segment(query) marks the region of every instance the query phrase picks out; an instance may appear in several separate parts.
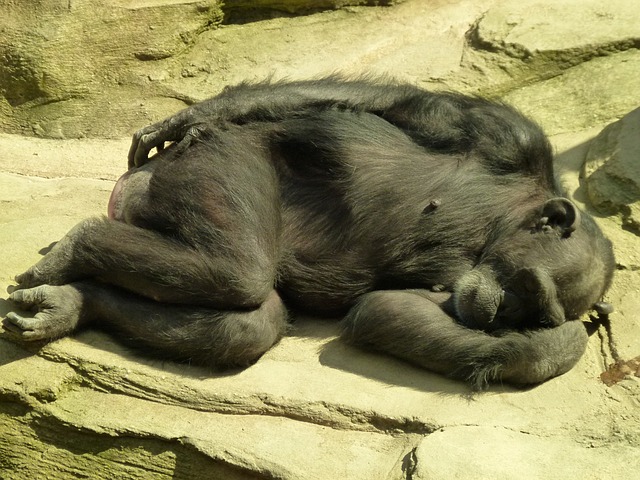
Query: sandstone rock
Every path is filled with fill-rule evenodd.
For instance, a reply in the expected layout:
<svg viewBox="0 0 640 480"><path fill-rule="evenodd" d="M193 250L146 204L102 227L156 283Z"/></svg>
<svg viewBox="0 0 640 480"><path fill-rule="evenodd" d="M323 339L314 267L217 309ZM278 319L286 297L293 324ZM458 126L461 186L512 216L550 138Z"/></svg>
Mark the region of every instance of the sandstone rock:
<svg viewBox="0 0 640 480"><path fill-rule="evenodd" d="M399 3L405 0L225 0L224 7L225 14L229 12L242 19L251 18L252 12L259 11L268 11L272 10L293 13L306 13L326 9L334 9L349 6L358 6L362 5L375 6L381 5L388 6Z"/></svg>
<svg viewBox="0 0 640 480"><path fill-rule="evenodd" d="M517 4L509 2L493 5L477 22L468 33L469 47L465 53L464 62L483 73L489 73L492 82L483 82L478 78L481 92L496 94L504 93L516 87L555 77L570 68L596 58L634 49L640 37L640 15L633 0L615 0L607 3L597 0L572 0L556 3L534 0Z"/></svg>
<svg viewBox="0 0 640 480"><path fill-rule="evenodd" d="M218 24L223 17L217 0L146 0L141 2L126 0L75 0L64 2L46 0L41 2L5 2L0 20L0 56L3 60L0 64L0 123L5 129L61 138L91 135L108 136L130 126L132 117L140 121L139 111L167 108L166 104L177 101L160 98L155 101L148 99L149 70L144 75L133 71L133 65L169 57L185 49L194 42L199 33ZM104 112L111 112L105 119Z"/></svg>
<svg viewBox="0 0 640 480"><path fill-rule="evenodd" d="M640 75L640 56L636 47L640 39L640 11L633 0L616 0L611 2L571 0L553 3L535 0L518 4L506 2L493 5L476 23L469 32L462 62L465 70L444 81L461 89L501 98L519 107L542 124L549 134L580 131L599 123L603 124L621 116L638 104L636 80Z"/></svg>
<svg viewBox="0 0 640 480"><path fill-rule="evenodd" d="M526 60L535 57L544 57L564 62L566 68L582 62L587 58L627 50L635 45L640 36L639 14L635 0L612 0L608 2L597 0L568 0L553 3L539 0L538 1L517 3L505 2L495 5L480 19L473 33L477 42L484 49L503 52L509 56Z"/></svg>
<svg viewBox="0 0 640 480"><path fill-rule="evenodd" d="M416 467L412 478L417 480L438 479L464 480L469 478L472 471L474 478L502 480L526 478L553 480L576 478L587 480L598 480L604 478L625 479L630 473L640 471L640 451L632 446L614 444L601 447L567 442L561 439L541 438L533 432L519 432L501 428L462 426L437 432L425 439L415 452Z"/></svg>
<svg viewBox="0 0 640 480"><path fill-rule="evenodd" d="M598 57L567 70L561 75L517 88L503 96L504 100L519 107L522 111L542 124L549 135L555 134L580 131L596 125L602 125L622 116L637 106L639 100L636 90L636 79L640 77L640 51L630 50L612 56Z"/></svg>
<svg viewBox="0 0 640 480"><path fill-rule="evenodd" d="M103 0L99 2L72 2L70 9L41 2L31 9L20 3L7 7L8 16L0 21L8 35L0 39L0 49L20 58L23 65L0 73L0 88L10 101L0 98L0 127L5 131L53 138L114 137L129 135L142 126L165 117L191 103L214 95L227 85L246 80L261 80L271 77L307 78L339 71L347 74L388 73L418 81L445 75L458 68L465 31L470 23L491 1L485 0L453 5L428 2L402 3L392 8L356 7L295 18L279 18L252 23L214 28L222 18L216 1L175 0L135 2ZM322 1L322 5L345 5L349 2ZM39 31L47 28L51 30L49 42ZM211 6L207 12L201 9L202 4ZM439 26L446 22L447 28L443 31Z"/></svg>
<svg viewBox="0 0 640 480"><path fill-rule="evenodd" d="M614 123L609 125L591 142L584 167L583 175L585 179L586 191L592 204L603 213L610 215L617 215L621 217L623 227L640 236L640 107Z"/></svg>
<svg viewBox="0 0 640 480"><path fill-rule="evenodd" d="M538 387L522 390L497 385L481 395L473 395L466 386L385 356L360 351L339 341L335 320L297 317L290 334L249 369L222 374L147 358L127 350L104 333L90 330L46 345L18 345L0 337L0 478L10 480L81 477L102 479L283 478L414 479L564 477L625 479L637 471L640 440L640 379L631 371L609 387L599 377L612 362L636 358L640 352L640 247L638 237L607 218L598 219L614 243L620 269L606 298L616 309L607 328L594 324L586 354L573 370ZM577 175L590 133L637 107L638 51L626 48L625 39L635 38L637 11L624 2L567 2L468 0L457 2L408 0L392 8L353 8L294 18L283 18L203 30L185 44L178 33L198 31L208 17L198 3L175 0L46 2L4 2L0 86L11 101L0 101L0 127L57 137L123 135L116 139L37 139L0 133L0 291L5 292L15 275L34 263L43 251L83 217L103 214L114 180L125 170L130 131L237 81L269 76L299 78L335 72L389 72L420 84L500 94L537 117L548 130L577 136L574 144L559 144L563 184L578 201L587 201ZM621 206L638 188L631 146L635 129L628 117L591 146L589 178L609 209L609 197ZM161 14L166 30L140 29L138 22ZM0 317L15 308L0 294ZM464 33L472 25L491 48ZM31 26L18 36L16 25ZM569 18L580 18L577 30ZM610 192L620 184L625 193ZM102 33L91 43L93 31Z"/></svg>

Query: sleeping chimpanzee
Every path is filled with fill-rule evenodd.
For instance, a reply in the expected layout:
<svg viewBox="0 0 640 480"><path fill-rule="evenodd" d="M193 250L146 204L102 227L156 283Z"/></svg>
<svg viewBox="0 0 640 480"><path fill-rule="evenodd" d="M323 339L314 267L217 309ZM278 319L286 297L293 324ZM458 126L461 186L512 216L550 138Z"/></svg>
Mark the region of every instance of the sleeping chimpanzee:
<svg viewBox="0 0 640 480"><path fill-rule="evenodd" d="M109 218L91 218L80 223L34 266L16 278L18 289L9 297L19 306L38 309L33 319L9 312L4 327L26 340L57 338L87 324L106 328L128 342L160 356L222 368L251 364L275 343L287 329L287 307L315 314L344 314L343 337L352 343L383 351L435 371L483 385L488 381L537 383L571 369L585 350L587 335L582 322L572 321L591 309L607 314L611 306L600 301L611 281L614 265L612 247L591 218L559 194L554 182L551 147L539 127L507 105L456 94L431 93L406 84L330 78L324 80L240 85L135 134L130 156L130 169L118 182L110 199ZM159 154L147 159L151 148L158 147Z"/></svg>

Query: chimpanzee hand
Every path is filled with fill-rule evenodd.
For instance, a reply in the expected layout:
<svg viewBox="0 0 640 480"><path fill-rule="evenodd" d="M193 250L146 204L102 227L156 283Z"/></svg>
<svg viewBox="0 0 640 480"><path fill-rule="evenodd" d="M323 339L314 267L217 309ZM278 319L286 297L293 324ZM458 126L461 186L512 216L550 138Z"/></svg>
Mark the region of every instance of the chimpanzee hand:
<svg viewBox="0 0 640 480"><path fill-rule="evenodd" d="M165 142L177 142L174 147L174 154L178 155L186 150L195 138L199 138L204 126L193 123L194 113L192 109L188 108L160 122L145 127L134 133L128 156L128 168L140 167L145 164L149 159L149 153L154 147L159 151L163 151Z"/></svg>
<svg viewBox="0 0 640 480"><path fill-rule="evenodd" d="M3 328L12 335L16 336L25 341L33 341L59 338L68 334L76 328L79 323L83 304L83 297L81 292L72 284L60 286L41 285L35 288L14 291L8 298L22 310L38 310L34 317L25 317L15 312L9 312L3 322Z"/></svg>
<svg viewBox="0 0 640 480"><path fill-rule="evenodd" d="M342 338L349 343L388 353L431 370L466 380L476 389L484 389L489 382L502 381L517 384L535 384L564 373L574 366L584 353L588 339L586 329L581 321L570 321L556 327L521 331L505 330L495 336L477 329L466 328L447 312L450 294L416 290L387 290L372 292L362 295L343 320Z"/></svg>

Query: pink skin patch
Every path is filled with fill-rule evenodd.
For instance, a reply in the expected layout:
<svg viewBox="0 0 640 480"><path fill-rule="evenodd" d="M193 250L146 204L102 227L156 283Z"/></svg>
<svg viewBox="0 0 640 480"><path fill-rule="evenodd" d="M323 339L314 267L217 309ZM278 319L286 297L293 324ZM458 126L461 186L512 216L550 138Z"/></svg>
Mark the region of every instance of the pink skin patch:
<svg viewBox="0 0 640 480"><path fill-rule="evenodd" d="M114 187L109 200L108 205L108 218L116 220L121 220L121 213L122 213L118 207L121 199L121 194L127 179L131 175L131 170L122 175L119 179Z"/></svg>

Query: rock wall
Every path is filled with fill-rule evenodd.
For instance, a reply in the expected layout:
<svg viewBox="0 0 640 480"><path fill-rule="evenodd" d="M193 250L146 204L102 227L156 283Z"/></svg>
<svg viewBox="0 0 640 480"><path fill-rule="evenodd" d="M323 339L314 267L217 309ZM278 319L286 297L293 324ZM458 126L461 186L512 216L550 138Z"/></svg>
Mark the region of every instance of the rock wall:
<svg viewBox="0 0 640 480"><path fill-rule="evenodd" d="M3 3L0 21L0 125L4 131L54 138L115 137L130 133L137 126L176 110L195 101L190 94L177 91L164 84L166 68L157 69L152 65L166 59L165 65L183 64L175 57L180 57L196 44L200 35L219 26L224 19L241 23L271 16L277 16L277 12L311 12L353 5L388 5L399 2L390 0L263 0L258 2L239 0L220 1L216 0L67 0L46 0L35 2L21 0ZM179 77L194 76L194 69L183 65L180 69Z"/></svg>
<svg viewBox="0 0 640 480"><path fill-rule="evenodd" d="M150 0L140 1L118 0L71 0L67 1L45 0L36 2L26 1L4 2L0 25L2 36L0 40L0 125L5 131L18 132L54 138L121 135L136 124L184 105L183 100L172 98L171 92L148 88L150 74L144 69L147 63L171 57L189 48L203 31L213 28L221 22L222 14L219 2L212 0Z"/></svg>
<svg viewBox="0 0 640 480"><path fill-rule="evenodd" d="M384 356L359 351L338 341L335 321L298 317L289 336L248 369L220 374L171 362L151 361L127 350L105 335L90 330L46 345L22 346L0 336L0 478L10 480L38 478L157 479L440 479L463 478L627 479L640 470L640 322L640 244L638 226L638 137L640 14L636 0L521 0L405 1L390 7L354 6L333 10L346 2L327 0L303 4L328 10L299 17L265 12L234 17L248 2L158 0L40 1L16 0L1 2L0 29L0 250L0 290L5 291L15 274L35 263L43 250L86 216L103 214L114 182L125 169L129 137L134 130L244 79L305 78L341 71L348 74L387 73L426 87L486 94L509 101L538 120L549 133L557 151L557 179L577 204L593 210L602 228L613 241L618 265L614 284L606 299L617 308L607 325L595 326L584 358L568 374L526 391L496 385L484 394L473 394L466 386ZM285 10L302 2L279 0L268 4ZM14 308L1 296L0 317Z"/></svg>
<svg viewBox="0 0 640 480"><path fill-rule="evenodd" d="M583 173L585 180L587 194L591 204L604 214L620 216L624 228L640 236L640 107L626 115L620 120L607 126L591 143L587 155Z"/></svg>

